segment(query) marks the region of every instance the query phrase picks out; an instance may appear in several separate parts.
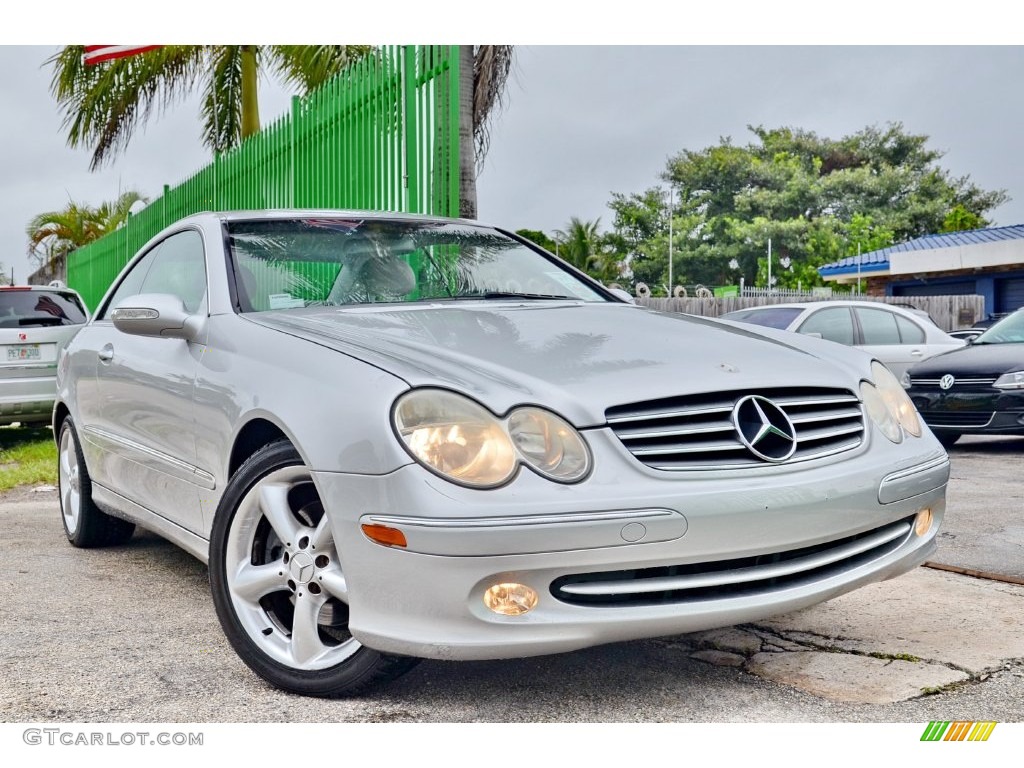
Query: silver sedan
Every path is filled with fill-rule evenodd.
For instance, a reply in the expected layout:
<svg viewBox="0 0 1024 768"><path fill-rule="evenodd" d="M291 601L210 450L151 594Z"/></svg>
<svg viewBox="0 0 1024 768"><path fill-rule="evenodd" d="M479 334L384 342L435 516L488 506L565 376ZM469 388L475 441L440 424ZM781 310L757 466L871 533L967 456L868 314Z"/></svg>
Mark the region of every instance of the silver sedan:
<svg viewBox="0 0 1024 768"><path fill-rule="evenodd" d="M136 524L155 531L208 563L214 604L228 640L251 669L275 686L314 697L348 695L393 677L421 659L492 659L554 653L605 643L727 626L811 605L918 566L932 552L945 505L948 459L890 372L869 355L818 339L649 310L632 305L544 251L504 231L473 222L352 212L284 211L201 214L182 220L157 236L130 262L60 360L53 422L58 443L61 511L68 540L78 547L125 544Z"/></svg>

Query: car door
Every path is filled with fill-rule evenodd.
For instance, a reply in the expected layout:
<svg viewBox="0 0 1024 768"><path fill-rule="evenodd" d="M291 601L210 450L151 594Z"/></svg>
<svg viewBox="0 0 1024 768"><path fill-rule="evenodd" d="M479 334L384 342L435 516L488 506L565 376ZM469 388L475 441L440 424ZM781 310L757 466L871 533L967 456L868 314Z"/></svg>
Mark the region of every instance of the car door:
<svg viewBox="0 0 1024 768"><path fill-rule="evenodd" d="M103 330L96 369L98 409L88 430L88 438L101 446L105 455L98 481L130 500L194 532L204 531L199 499L209 482L196 468L193 393L197 362L205 345L178 339L130 335L116 329L108 317L118 304L136 294L170 294L181 298L189 313L207 314L205 258L201 234L191 229L171 235L151 250L125 279L94 325Z"/></svg>
<svg viewBox="0 0 1024 768"><path fill-rule="evenodd" d="M867 307L854 307L854 312L860 332L859 348L871 354L893 372L898 378L912 366L926 357L929 351L925 344L925 332L921 327L909 319L883 308Z"/></svg>
<svg viewBox="0 0 1024 768"><path fill-rule="evenodd" d="M811 312L801 322L795 330L800 333L814 336L849 346L855 344L855 333L854 322L849 308L845 306L838 306L819 309Z"/></svg>

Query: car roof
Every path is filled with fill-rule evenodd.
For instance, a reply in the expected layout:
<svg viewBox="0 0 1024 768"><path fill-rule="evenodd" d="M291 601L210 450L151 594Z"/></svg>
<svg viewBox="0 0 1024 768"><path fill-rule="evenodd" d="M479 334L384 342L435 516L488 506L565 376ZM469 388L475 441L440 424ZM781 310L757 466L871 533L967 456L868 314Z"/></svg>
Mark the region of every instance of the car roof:
<svg viewBox="0 0 1024 768"><path fill-rule="evenodd" d="M837 299L838 300L824 300L801 302L792 302L765 304L734 310L731 312L743 312L768 308L803 309L815 309L833 306L879 307L904 314L908 314L926 319L925 315L919 314L920 310L878 301Z"/></svg>
<svg viewBox="0 0 1024 768"><path fill-rule="evenodd" d="M235 210L205 211L193 214L180 220L175 224L212 217L225 222L277 219L288 219L317 217L334 218L354 218L393 221L412 221L442 223L455 223L493 228L495 226L483 221L423 214L400 212L371 211L356 209L237 209Z"/></svg>

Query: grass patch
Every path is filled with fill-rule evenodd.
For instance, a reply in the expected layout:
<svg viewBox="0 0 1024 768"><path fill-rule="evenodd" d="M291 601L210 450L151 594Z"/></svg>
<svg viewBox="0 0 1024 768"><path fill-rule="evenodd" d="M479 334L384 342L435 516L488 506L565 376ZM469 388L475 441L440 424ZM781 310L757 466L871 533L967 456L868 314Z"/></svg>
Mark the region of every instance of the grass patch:
<svg viewBox="0 0 1024 768"><path fill-rule="evenodd" d="M0 492L24 485L57 484L57 452L51 428L45 427L20 427L6 426L0 428Z"/></svg>

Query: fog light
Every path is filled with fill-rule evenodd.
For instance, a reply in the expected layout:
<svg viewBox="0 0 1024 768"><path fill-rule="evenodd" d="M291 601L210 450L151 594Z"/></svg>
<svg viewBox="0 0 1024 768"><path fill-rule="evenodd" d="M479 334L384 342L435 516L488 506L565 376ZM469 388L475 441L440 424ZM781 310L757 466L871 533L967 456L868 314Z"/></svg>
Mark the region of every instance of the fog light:
<svg viewBox="0 0 1024 768"><path fill-rule="evenodd" d="M925 508L917 513L915 521L915 533L919 536L924 536L931 528L933 520L933 515L930 508Z"/></svg>
<svg viewBox="0 0 1024 768"><path fill-rule="evenodd" d="M537 606L538 598L537 592L528 586L516 583L501 583L490 587L484 594L484 604L492 611L501 615L516 616L524 614Z"/></svg>

